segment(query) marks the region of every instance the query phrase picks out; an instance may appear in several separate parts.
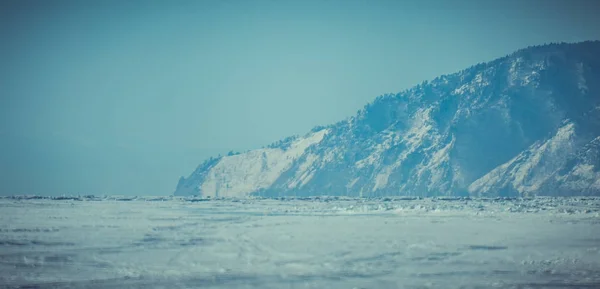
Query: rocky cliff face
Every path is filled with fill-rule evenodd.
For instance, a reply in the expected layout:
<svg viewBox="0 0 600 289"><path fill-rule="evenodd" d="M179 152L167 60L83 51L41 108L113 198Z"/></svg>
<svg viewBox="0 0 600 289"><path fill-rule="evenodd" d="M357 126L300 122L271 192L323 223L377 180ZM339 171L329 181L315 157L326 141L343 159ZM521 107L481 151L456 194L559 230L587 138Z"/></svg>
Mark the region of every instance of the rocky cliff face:
<svg viewBox="0 0 600 289"><path fill-rule="evenodd" d="M380 96L350 118L329 126L316 128L303 137L289 138L273 146L241 154L211 159L202 164L189 177L180 179L175 194L232 197L241 197L249 195L276 196L338 195L359 196L405 195L414 196L467 196L600 195L600 41L571 44L554 44L527 48L491 62L479 64L454 74L442 76L400 93Z"/></svg>

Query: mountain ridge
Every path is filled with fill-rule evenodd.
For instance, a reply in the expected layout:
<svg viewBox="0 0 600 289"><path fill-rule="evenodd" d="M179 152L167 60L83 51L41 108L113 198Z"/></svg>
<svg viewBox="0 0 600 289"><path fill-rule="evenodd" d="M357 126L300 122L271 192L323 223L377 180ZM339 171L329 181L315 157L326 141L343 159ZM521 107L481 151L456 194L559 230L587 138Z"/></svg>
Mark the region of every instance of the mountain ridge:
<svg viewBox="0 0 600 289"><path fill-rule="evenodd" d="M378 196L395 195L418 196L467 196L600 195L599 159L584 154L585 149L598 156L600 129L600 40L576 43L562 43L528 47L491 61L477 64L456 73L440 76L398 93L381 95L358 111L355 115L333 124L314 128L306 135L286 138L267 147L240 154L208 159L187 178L181 178L174 194L234 197L251 195L272 196L344 195L353 196Z"/></svg>

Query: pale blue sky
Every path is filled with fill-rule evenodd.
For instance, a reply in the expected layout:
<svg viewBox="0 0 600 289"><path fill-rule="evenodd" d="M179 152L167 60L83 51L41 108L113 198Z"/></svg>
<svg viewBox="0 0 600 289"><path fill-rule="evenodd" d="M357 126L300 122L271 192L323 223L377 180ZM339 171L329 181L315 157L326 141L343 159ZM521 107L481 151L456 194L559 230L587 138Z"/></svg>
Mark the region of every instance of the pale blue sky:
<svg viewBox="0 0 600 289"><path fill-rule="evenodd" d="M0 1L0 194L123 194L146 195L171 194L180 175L188 176L204 158L231 150L253 149L293 134L303 134L316 125L330 124L349 116L380 94L399 91L442 74L452 73L477 63L494 59L526 46L561 41L600 40L600 6L595 0L511 0L497 1L475 0L394 0L253 1L249 0L195 1L21 1Z"/></svg>

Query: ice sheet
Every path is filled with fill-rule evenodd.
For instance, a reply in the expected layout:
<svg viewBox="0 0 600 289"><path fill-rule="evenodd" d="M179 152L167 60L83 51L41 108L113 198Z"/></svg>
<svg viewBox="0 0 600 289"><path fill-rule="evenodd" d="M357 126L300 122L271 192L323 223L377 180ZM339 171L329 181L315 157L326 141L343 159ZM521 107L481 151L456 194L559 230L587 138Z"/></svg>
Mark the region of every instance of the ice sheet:
<svg viewBox="0 0 600 289"><path fill-rule="evenodd" d="M272 200L264 199L225 199L215 200L167 197L163 198L110 198L82 197L78 198L0 198L0 287L15 288L429 288L600 288L600 198L477 199L349 199L332 197Z"/></svg>

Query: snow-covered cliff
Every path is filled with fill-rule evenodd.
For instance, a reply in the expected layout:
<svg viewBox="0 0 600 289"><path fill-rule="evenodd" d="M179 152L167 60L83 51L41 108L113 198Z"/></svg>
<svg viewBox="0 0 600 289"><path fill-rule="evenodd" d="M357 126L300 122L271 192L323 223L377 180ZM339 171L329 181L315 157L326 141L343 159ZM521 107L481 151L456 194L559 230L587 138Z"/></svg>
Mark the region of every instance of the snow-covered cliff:
<svg viewBox="0 0 600 289"><path fill-rule="evenodd" d="M175 195L190 195L242 197L250 194L268 196L293 195L340 195L363 196L400 195L424 196L447 195L507 196L528 195L600 195L600 41L571 44L554 44L527 48L488 63L479 64L454 74L442 76L400 93L380 96L367 105L354 116L332 125L314 129L303 137L293 138L269 148L253 150L242 154L209 159L198 167L188 178L181 178Z"/></svg>

